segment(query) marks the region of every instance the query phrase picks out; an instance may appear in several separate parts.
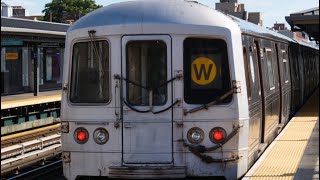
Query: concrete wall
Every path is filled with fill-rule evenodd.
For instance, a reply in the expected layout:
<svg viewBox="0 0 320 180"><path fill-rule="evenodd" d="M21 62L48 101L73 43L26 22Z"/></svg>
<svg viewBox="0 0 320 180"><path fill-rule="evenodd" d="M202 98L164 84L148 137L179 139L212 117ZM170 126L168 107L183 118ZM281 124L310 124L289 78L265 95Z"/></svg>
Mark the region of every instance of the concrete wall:
<svg viewBox="0 0 320 180"><path fill-rule="evenodd" d="M228 13L231 12L237 12L238 6L238 4L236 3L216 3L216 6L215 6L217 10L220 10Z"/></svg>
<svg viewBox="0 0 320 180"><path fill-rule="evenodd" d="M239 4L238 5L237 0L220 0L221 3L217 3L215 4L216 9L222 11L226 13L248 21L261 26L263 25L262 18L262 14L259 12L253 12L247 13L249 12L245 11L245 7L244 4Z"/></svg>
<svg viewBox="0 0 320 180"><path fill-rule="evenodd" d="M250 12L248 16L248 21L261 26L263 25L262 22L262 13L258 12Z"/></svg>

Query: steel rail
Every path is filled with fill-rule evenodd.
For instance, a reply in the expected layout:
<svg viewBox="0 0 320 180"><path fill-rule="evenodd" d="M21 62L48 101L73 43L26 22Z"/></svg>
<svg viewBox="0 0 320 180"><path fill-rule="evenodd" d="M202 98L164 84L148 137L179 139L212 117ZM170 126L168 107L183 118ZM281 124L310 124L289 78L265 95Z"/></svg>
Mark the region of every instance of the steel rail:
<svg viewBox="0 0 320 180"><path fill-rule="evenodd" d="M16 138L20 138L21 137L30 135L41 132L46 131L48 131L62 127L61 126L61 124L59 123L52 125L40 128L39 128L32 130L19 133L11 134L13 135L8 135L1 137L1 142Z"/></svg>
<svg viewBox="0 0 320 180"><path fill-rule="evenodd" d="M13 170L21 169L27 167L40 161L43 160L53 157L54 157L62 153L62 151L61 144L53 144L53 145L46 147L40 150L33 151L26 154L23 154L13 158L11 158L4 160L1 161L1 175L11 172Z"/></svg>
<svg viewBox="0 0 320 180"><path fill-rule="evenodd" d="M56 134L41 138L26 142L3 148L1 148L1 160L22 154L26 154L28 152L33 151L39 149L41 150L42 149L53 144L61 144L61 134Z"/></svg>

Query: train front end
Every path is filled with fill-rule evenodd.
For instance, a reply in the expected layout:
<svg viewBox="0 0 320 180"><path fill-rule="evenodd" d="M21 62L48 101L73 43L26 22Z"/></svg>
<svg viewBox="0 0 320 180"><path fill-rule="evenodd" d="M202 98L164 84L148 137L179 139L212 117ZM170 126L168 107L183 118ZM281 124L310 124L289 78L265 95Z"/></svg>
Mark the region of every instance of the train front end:
<svg viewBox="0 0 320 180"><path fill-rule="evenodd" d="M147 178L172 178L220 176L230 179L240 178L248 169L248 136L247 132L248 120L246 93L245 86L243 63L234 59L241 57L241 33L239 27L228 17L205 6L192 2L164 0L166 1L135 1L116 4L104 7L78 20L69 30L67 34L64 69L64 82L61 112L62 123L63 167L65 177L72 179L83 176L102 176L114 178L136 179Z"/></svg>

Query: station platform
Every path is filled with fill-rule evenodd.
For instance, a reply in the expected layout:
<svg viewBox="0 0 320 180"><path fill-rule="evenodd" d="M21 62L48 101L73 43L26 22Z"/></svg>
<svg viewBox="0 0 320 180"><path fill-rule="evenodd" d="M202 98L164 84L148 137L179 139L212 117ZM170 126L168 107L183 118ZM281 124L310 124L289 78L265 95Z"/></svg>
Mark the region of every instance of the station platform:
<svg viewBox="0 0 320 180"><path fill-rule="evenodd" d="M271 180L287 179L302 180L300 179L307 180L319 179L319 88L314 93L296 114L277 137L269 146L263 154L244 177L241 180L262 180L266 179Z"/></svg>
<svg viewBox="0 0 320 180"><path fill-rule="evenodd" d="M6 109L18 107L44 103L50 102L61 101L61 90L55 90L53 91L49 91L39 92L38 96L34 96L34 94L32 93L27 93L15 95L1 96L1 110Z"/></svg>

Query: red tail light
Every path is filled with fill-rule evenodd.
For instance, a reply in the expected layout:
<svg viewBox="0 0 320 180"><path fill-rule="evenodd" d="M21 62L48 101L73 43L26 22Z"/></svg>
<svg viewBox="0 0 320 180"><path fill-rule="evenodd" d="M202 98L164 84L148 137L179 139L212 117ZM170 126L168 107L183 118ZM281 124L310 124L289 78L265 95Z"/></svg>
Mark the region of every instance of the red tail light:
<svg viewBox="0 0 320 180"><path fill-rule="evenodd" d="M78 131L77 137L79 141L84 141L87 137L86 138L86 133L82 131L80 131L79 133Z"/></svg>
<svg viewBox="0 0 320 180"><path fill-rule="evenodd" d="M211 130L209 134L209 137L211 141L211 142L215 143L219 143L223 141L226 137L227 135L225 130L221 127L216 127L212 129Z"/></svg>
<svg viewBox="0 0 320 180"><path fill-rule="evenodd" d="M81 127L79 128L77 128L74 132L74 138L77 143L82 144L86 143L88 140L89 136L88 132L85 128Z"/></svg>
<svg viewBox="0 0 320 180"><path fill-rule="evenodd" d="M219 131L215 131L213 134L213 138L217 141L221 141L224 137L223 133Z"/></svg>

